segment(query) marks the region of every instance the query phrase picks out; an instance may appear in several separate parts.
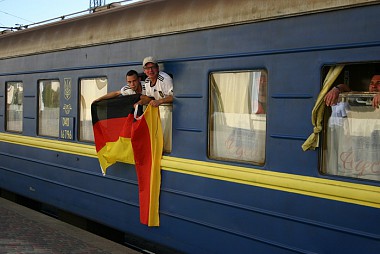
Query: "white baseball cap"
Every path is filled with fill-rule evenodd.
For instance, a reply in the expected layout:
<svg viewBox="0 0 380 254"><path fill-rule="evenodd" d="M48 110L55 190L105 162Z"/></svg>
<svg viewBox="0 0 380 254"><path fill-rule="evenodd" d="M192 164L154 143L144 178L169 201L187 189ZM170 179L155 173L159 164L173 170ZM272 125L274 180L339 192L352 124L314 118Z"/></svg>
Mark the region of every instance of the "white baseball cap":
<svg viewBox="0 0 380 254"><path fill-rule="evenodd" d="M151 56L147 56L149 57L145 57L143 61L143 67L148 63L152 63L157 64L157 60L153 57Z"/></svg>

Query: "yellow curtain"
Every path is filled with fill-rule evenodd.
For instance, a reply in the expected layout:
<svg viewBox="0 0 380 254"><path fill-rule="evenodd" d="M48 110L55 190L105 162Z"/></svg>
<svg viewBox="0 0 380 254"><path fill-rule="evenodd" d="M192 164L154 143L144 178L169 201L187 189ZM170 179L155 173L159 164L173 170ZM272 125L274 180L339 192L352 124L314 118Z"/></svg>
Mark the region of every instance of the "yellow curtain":
<svg viewBox="0 0 380 254"><path fill-rule="evenodd" d="M324 101L324 97L331 88L332 85L341 72L345 65L338 65L336 66L332 66L329 71L324 81L323 87L318 97L314 107L312 111L312 123L314 127L313 132L304 143L302 146L303 151L310 150L310 149L315 150L315 148L319 146L319 134L322 129L322 123L324 112L326 105Z"/></svg>

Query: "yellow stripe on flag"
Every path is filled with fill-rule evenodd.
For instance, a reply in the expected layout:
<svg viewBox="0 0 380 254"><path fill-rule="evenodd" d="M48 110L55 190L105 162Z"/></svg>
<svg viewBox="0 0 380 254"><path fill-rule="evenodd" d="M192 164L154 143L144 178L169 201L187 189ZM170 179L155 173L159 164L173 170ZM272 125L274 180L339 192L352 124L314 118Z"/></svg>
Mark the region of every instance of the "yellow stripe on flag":
<svg viewBox="0 0 380 254"><path fill-rule="evenodd" d="M117 162L115 161L131 164L135 164L134 157L134 155L130 138L119 137L119 139L115 142L107 142L105 146L97 153L100 164L103 174L106 174L106 169L111 165L115 163Z"/></svg>

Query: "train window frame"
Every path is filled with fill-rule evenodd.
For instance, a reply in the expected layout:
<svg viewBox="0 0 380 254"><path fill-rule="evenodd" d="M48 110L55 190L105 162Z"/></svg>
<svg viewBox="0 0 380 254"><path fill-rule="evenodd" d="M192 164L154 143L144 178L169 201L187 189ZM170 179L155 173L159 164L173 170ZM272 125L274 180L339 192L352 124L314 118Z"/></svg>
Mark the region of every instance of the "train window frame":
<svg viewBox="0 0 380 254"><path fill-rule="evenodd" d="M37 81L38 93L38 126L37 130L39 136L44 136L48 137L59 138L60 124L59 126L60 116L60 93L61 85L59 79L42 79ZM43 99L44 97L45 91L49 91L53 90L49 97L51 98L50 103L57 106L53 107L46 106L47 102ZM45 114L41 112L46 110L46 108L50 108L52 114ZM50 87L49 90L44 89L43 85L49 86L53 86L54 83L57 87L56 88Z"/></svg>
<svg viewBox="0 0 380 254"><path fill-rule="evenodd" d="M265 164L266 154L267 109L268 70L262 68L247 70L216 71L209 73L209 99L208 122L208 146L207 150L208 158L217 160L246 163L263 166ZM236 100L228 100L233 91ZM245 86L244 89L236 89L236 85ZM225 110L224 103L230 104L225 108L230 108L229 112ZM246 100L240 99L245 97ZM236 102L240 102L238 106Z"/></svg>
<svg viewBox="0 0 380 254"><path fill-rule="evenodd" d="M344 64L344 67L331 86L333 90L335 86L344 83L353 91L349 92L340 93L338 103L331 107L327 107L324 113L322 146L321 153L321 160L319 171L321 174L346 179L380 181L380 141L380 108L376 109L372 107L371 100L378 92L374 93L369 88L369 84L372 76L376 74L380 75L380 62L366 62L364 63L354 63ZM322 67L321 74L321 80L324 80L327 75L327 70L335 66L327 65Z"/></svg>
<svg viewBox="0 0 380 254"><path fill-rule="evenodd" d="M91 111L91 105L94 100L106 94L108 90L108 76L97 76L95 77L85 77L79 78L78 83L79 87L78 110L79 117L78 115L79 122L78 120L78 140L84 142L94 143L94 138L92 126ZM90 90L84 94L82 81L89 81L89 83L93 83L94 80L96 86L99 90ZM82 106L85 106L86 109L84 111ZM100 82L95 81L97 80ZM85 122L82 121L85 120Z"/></svg>
<svg viewBox="0 0 380 254"><path fill-rule="evenodd" d="M23 133L23 108L24 102L23 89L24 89L22 81L8 81L5 83L6 95L6 102L5 100L6 108L5 112L6 116L5 125L5 130L8 132L19 133ZM11 108L15 108L12 110L15 120L10 119L11 113ZM17 85L17 91L14 90ZM16 122L11 124L10 121ZM12 92L12 98L10 98L11 94ZM20 94L21 91L21 96Z"/></svg>

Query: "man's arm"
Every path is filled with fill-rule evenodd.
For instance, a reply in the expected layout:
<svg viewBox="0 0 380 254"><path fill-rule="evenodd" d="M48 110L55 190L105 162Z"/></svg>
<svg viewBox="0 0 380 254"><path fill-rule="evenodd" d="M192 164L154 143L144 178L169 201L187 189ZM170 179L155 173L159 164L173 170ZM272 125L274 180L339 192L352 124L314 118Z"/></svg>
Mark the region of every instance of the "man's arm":
<svg viewBox="0 0 380 254"><path fill-rule="evenodd" d="M149 97L145 95L141 95L140 98L140 100L136 103L139 105L146 105L150 103L150 101L154 100L154 98L153 97Z"/></svg>
<svg viewBox="0 0 380 254"><path fill-rule="evenodd" d="M325 102L327 106L332 106L337 104L339 96L340 93L345 92L349 92L352 90L345 84L339 84L331 89L326 95L324 99Z"/></svg>
<svg viewBox="0 0 380 254"><path fill-rule="evenodd" d="M167 103L172 103L173 101L173 96L171 95L169 95L164 98L157 100L152 100L148 103L151 105L155 107L156 107L162 104Z"/></svg>

